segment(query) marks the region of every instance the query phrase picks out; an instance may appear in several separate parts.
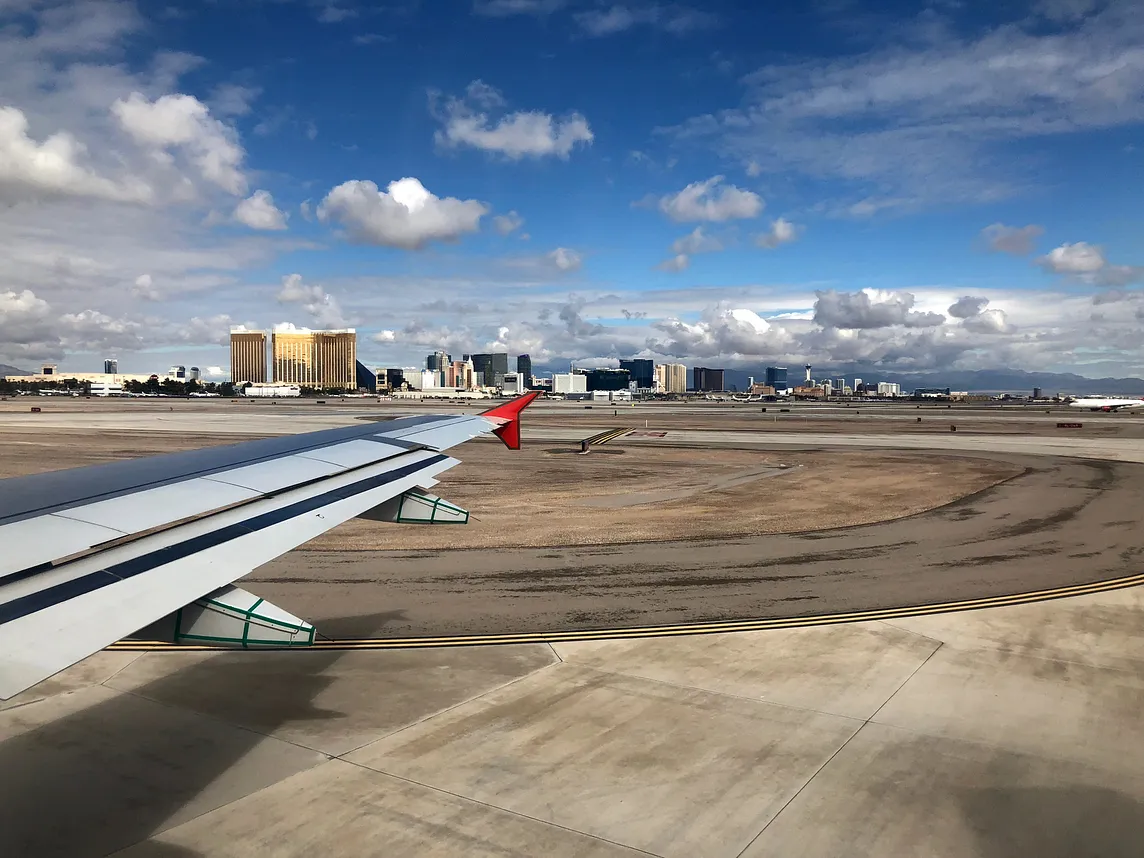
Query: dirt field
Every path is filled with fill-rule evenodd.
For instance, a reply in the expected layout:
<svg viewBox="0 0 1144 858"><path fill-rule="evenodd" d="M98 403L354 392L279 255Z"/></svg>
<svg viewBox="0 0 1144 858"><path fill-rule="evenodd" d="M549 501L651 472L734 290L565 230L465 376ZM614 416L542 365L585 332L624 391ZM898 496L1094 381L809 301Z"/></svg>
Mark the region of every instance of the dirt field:
<svg viewBox="0 0 1144 858"><path fill-rule="evenodd" d="M931 509L1015 476L1017 469L1000 462L964 457L935 458L932 454L849 452L761 452L624 447L617 441L580 457L571 446L535 444L511 453L493 441L468 443L461 452L463 463L445 474L434 491L470 510L474 517L467 527L423 527L352 521L303 546L304 551L568 546L738 536L825 529L893 519ZM4 431L0 448L0 478L245 440L251 437L145 432L85 432L77 430L43 430L37 433Z"/></svg>

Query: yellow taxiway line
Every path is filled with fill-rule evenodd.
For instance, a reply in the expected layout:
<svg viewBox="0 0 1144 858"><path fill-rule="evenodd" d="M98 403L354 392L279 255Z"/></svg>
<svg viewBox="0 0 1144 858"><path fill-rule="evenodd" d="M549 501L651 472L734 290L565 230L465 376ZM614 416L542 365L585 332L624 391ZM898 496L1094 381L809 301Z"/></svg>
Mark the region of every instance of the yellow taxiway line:
<svg viewBox="0 0 1144 858"><path fill-rule="evenodd" d="M629 427L624 427L606 431L584 440L590 445L599 445L615 439L629 432L634 431Z"/></svg>
<svg viewBox="0 0 1144 858"><path fill-rule="evenodd" d="M1055 599L1105 592L1144 584L1144 573L1110 580L1010 595L924 605L800 617L689 623L671 625L508 634L404 638L377 638L330 640L318 640L310 647L292 647L288 649L405 649L563 642L672 636L799 628L813 626L896 619L987 608L1020 605ZM230 650L234 647L175 644L145 641L122 641L107 648L113 651L203 651Z"/></svg>

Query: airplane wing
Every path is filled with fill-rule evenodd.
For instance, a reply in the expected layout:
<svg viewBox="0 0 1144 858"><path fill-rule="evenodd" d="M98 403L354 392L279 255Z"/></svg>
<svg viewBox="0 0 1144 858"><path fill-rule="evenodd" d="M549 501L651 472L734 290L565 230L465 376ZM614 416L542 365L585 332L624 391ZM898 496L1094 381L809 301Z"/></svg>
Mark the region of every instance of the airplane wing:
<svg viewBox="0 0 1144 858"><path fill-rule="evenodd" d="M537 395L534 391L479 415L414 417L0 480L0 700L8 698L118 640L143 630L176 642L216 642L244 646L303 646L314 642L313 626L231 584L265 563L351 518L430 524L465 523L469 513L429 493L437 475L459 463L442 451L484 434L495 433L511 449L520 449L519 414Z"/></svg>

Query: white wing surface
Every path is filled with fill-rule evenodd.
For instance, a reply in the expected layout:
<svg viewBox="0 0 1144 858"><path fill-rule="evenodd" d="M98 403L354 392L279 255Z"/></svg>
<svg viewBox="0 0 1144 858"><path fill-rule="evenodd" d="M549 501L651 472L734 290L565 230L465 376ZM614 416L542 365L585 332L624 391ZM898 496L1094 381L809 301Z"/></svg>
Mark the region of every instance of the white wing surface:
<svg viewBox="0 0 1144 858"><path fill-rule="evenodd" d="M519 412L536 396L534 392L477 416L407 418L95 466L0 480L0 699L6 699L108 645L174 614L176 634L183 607L211 610L241 591L227 586L259 566L346 521L369 512L406 493L423 499L438 474L459 463L442 452L476 436L495 432L513 450L519 447ZM214 615L211 627L239 621L243 646L261 616L291 617L275 605L245 612L226 604L227 613Z"/></svg>

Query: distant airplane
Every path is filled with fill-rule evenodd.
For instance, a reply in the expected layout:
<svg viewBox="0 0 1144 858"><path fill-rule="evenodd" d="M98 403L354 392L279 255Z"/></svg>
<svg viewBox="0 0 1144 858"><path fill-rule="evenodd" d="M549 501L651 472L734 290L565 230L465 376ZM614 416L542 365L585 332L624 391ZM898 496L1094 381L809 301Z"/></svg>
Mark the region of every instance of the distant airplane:
<svg viewBox="0 0 1144 858"><path fill-rule="evenodd" d="M1070 407L1079 408L1085 408L1091 411L1098 411L1111 412L1126 409L1144 407L1144 399L1131 399L1109 398L1096 395L1080 397L1069 403Z"/></svg>
<svg viewBox="0 0 1144 858"><path fill-rule="evenodd" d="M478 415L418 416L0 480L0 700L8 698L126 636L138 634L147 640L251 647L311 645L316 631L312 625L232 584L257 567L353 517L401 523L464 524L470 513L428 492L438 474L460 463L443 451L484 434L495 433L511 450L520 448L520 413L539 393L531 392Z"/></svg>

